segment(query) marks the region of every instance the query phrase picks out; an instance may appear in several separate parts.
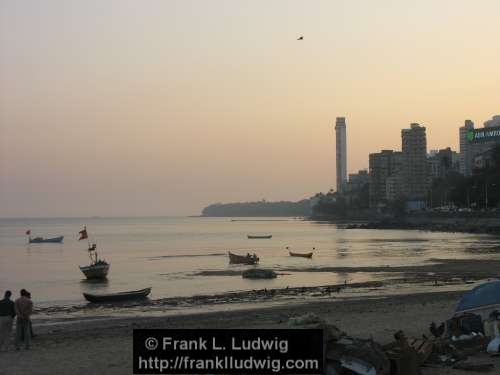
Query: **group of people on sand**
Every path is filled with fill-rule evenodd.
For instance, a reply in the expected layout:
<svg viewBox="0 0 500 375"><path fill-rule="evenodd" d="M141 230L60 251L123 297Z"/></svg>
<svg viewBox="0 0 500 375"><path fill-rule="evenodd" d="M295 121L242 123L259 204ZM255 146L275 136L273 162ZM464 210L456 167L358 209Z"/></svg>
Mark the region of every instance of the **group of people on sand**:
<svg viewBox="0 0 500 375"><path fill-rule="evenodd" d="M31 315L33 311L33 304L31 300L31 295L26 289L21 289L19 298L14 301L11 300L12 292L9 290L5 291L4 298L0 302L0 351L8 350L8 346L14 320L16 317L16 323L15 346L16 350L20 350L21 345L24 341L25 350L29 350L31 347L31 339L36 336L33 333L31 319Z"/></svg>

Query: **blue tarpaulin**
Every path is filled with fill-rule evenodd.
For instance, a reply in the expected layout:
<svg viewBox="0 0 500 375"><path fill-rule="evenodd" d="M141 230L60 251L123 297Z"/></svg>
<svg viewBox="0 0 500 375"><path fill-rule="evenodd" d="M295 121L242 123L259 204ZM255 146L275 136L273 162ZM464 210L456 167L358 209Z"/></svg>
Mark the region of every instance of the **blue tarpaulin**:
<svg viewBox="0 0 500 375"><path fill-rule="evenodd" d="M468 292L464 295L457 306L456 311L457 312L484 307L491 305L495 305L500 304L500 280L494 281L479 285Z"/></svg>

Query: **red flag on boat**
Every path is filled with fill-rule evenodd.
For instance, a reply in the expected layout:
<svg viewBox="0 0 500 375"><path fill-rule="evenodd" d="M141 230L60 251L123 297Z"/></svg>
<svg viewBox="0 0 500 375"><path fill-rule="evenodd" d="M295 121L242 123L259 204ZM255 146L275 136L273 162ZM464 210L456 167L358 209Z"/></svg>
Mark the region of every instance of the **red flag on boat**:
<svg viewBox="0 0 500 375"><path fill-rule="evenodd" d="M29 230L27 230L26 233L26 235L30 235L31 231Z"/></svg>
<svg viewBox="0 0 500 375"><path fill-rule="evenodd" d="M83 230L79 232L80 236L79 240L86 239L88 238L87 231L86 232L86 228L85 226Z"/></svg>

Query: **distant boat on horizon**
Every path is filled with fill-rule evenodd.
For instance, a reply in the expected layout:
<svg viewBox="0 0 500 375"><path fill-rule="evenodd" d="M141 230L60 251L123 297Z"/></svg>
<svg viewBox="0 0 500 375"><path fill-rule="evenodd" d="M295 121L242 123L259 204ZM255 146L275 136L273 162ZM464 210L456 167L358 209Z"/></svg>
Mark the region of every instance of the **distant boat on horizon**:
<svg viewBox="0 0 500 375"><path fill-rule="evenodd" d="M312 258L313 252L307 253L297 253L289 251L289 255L293 257L299 257L308 258Z"/></svg>
<svg viewBox="0 0 500 375"><path fill-rule="evenodd" d="M60 236L56 237L50 238L37 237L33 238L29 238L29 243L62 243L64 236Z"/></svg>
<svg viewBox="0 0 500 375"><path fill-rule="evenodd" d="M247 235L247 238L250 239L268 239L272 238L272 235Z"/></svg>
<svg viewBox="0 0 500 375"><path fill-rule="evenodd" d="M33 243L62 243L64 236L59 236L50 238L46 238L38 236L33 238L31 236L31 230L27 230L25 235L28 235L28 240L30 244Z"/></svg>

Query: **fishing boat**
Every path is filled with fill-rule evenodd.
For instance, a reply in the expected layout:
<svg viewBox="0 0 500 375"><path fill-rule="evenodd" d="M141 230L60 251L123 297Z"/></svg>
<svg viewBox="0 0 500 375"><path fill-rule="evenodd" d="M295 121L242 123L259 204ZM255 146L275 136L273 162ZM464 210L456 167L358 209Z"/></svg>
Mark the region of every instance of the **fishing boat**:
<svg viewBox="0 0 500 375"><path fill-rule="evenodd" d="M31 235L31 230L27 230L26 233L28 236L29 243L62 243L64 236L60 236L49 238L44 238L39 236L32 238Z"/></svg>
<svg viewBox="0 0 500 375"><path fill-rule="evenodd" d="M239 255L229 252L229 263L232 264L246 264L253 265L258 263L259 259L256 255L256 254L251 255L248 253L244 256Z"/></svg>
<svg viewBox="0 0 500 375"><path fill-rule="evenodd" d="M78 266L87 279L106 279L110 266L110 264L103 260L99 259L86 266Z"/></svg>
<svg viewBox="0 0 500 375"><path fill-rule="evenodd" d="M301 253L289 252L289 255L295 257L312 258L313 252L307 253Z"/></svg>
<svg viewBox="0 0 500 375"><path fill-rule="evenodd" d="M149 295L151 291L151 287L139 290L122 292L108 294L99 294L99 295L87 293L83 293L84 298L90 302L95 303L115 302L141 299L145 298Z"/></svg>
<svg viewBox="0 0 500 375"><path fill-rule="evenodd" d="M272 238L272 235L247 235L247 238L250 239L268 239Z"/></svg>
<svg viewBox="0 0 500 375"><path fill-rule="evenodd" d="M62 243L64 236L57 236L59 237L47 238L39 237L31 238L30 236L29 240L29 243Z"/></svg>
<svg viewBox="0 0 500 375"><path fill-rule="evenodd" d="M99 258L96 250L97 244L88 242L88 251L91 262L88 266L78 266L87 279L106 279L110 266L110 264L104 260ZM85 226L84 229L79 232L80 236L79 240L88 239L88 234Z"/></svg>

